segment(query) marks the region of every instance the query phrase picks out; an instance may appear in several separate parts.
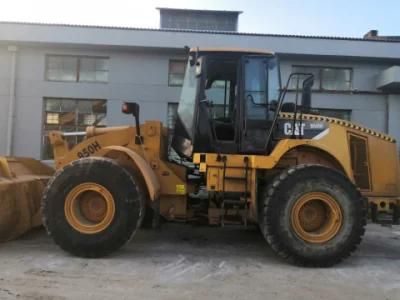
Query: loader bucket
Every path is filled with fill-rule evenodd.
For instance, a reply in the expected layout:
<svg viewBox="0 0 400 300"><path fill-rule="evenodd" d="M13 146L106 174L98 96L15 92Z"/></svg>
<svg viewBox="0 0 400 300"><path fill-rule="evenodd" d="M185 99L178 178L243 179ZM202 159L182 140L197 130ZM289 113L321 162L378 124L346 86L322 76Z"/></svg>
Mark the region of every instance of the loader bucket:
<svg viewBox="0 0 400 300"><path fill-rule="evenodd" d="M52 168L34 159L26 158L4 157L0 156L0 242L11 240L16 238L35 227L41 226L41 200L44 189L48 180L54 172Z"/></svg>

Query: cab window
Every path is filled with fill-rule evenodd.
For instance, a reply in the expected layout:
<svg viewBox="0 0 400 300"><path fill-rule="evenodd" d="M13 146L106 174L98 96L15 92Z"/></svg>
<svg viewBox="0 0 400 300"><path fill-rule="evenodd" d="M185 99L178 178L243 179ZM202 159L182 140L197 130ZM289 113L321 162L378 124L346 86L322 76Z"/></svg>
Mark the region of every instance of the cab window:
<svg viewBox="0 0 400 300"><path fill-rule="evenodd" d="M212 119L217 120L226 121L231 120L231 108L230 89L231 86L230 81L224 80L216 80L212 83L210 88L206 90L206 95L209 100L212 107Z"/></svg>

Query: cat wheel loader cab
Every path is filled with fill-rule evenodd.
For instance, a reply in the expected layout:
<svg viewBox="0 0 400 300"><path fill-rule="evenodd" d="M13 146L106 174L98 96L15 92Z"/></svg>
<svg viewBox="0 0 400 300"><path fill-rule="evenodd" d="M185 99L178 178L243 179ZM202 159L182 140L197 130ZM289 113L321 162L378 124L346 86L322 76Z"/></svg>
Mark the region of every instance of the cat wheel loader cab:
<svg viewBox="0 0 400 300"><path fill-rule="evenodd" d="M146 219L157 225L160 217L166 221L193 222L199 221L218 226L257 224L269 245L278 255L295 264L310 266L330 266L349 256L361 241L368 215L378 223L383 217L397 223L399 215L399 172L396 143L391 137L346 121L312 114L311 99L312 74L290 74L284 87L281 83L278 58L274 53L261 50L201 49L190 50L172 143L172 147L181 158L179 160L168 157L168 130L158 121L139 122L139 106L135 103L124 103L122 112L133 115L137 125L105 128L88 127L84 141L72 148L68 147L61 132L51 132L49 137L53 147L57 171L50 181L43 198L44 223L50 235L65 250L78 256L97 257L106 255L118 249L130 239ZM296 77L298 84L293 103L285 99L289 82Z"/></svg>
<svg viewBox="0 0 400 300"><path fill-rule="evenodd" d="M272 52L244 50L240 52L236 51L219 51L215 49L205 49L191 52L182 90L182 97L179 104L174 137L173 135L172 147L181 155L190 158L193 153L205 152L239 154L265 154L266 152L268 134L272 127L272 123L278 112L276 106L281 88L280 74L278 60Z"/></svg>

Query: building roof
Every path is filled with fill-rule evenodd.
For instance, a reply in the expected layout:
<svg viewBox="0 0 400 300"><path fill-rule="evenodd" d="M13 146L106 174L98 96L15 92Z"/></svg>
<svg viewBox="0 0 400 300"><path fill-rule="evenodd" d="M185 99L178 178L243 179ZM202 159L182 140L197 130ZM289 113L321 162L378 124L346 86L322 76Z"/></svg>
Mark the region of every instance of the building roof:
<svg viewBox="0 0 400 300"><path fill-rule="evenodd" d="M166 49L183 49L185 45L191 46L237 48L242 47L256 49L271 49L278 54L336 56L381 59L400 61L400 40L366 39L362 38L315 36L250 33L180 29L159 29L81 25L10 22L0 22L0 44L18 44L22 43L79 46L83 45L97 47L151 48Z"/></svg>
<svg viewBox="0 0 400 300"><path fill-rule="evenodd" d="M143 28L139 27L117 26L92 25L76 24L55 23L37 22L28 22L6 21L0 21L0 25L19 25L40 26L63 27L90 28L97 29L111 30L115 29L120 30L143 31L185 32L192 33L217 34L230 35L249 36L272 37L294 38L305 39L315 39L338 40L377 42L387 42L400 43L399 37L394 35L392 40L390 36L385 36L385 38L379 39L373 39L356 37L334 36L312 35L279 34L267 33L240 32L232 31L222 31L202 30L186 29L164 28ZM1 40L1 34L0 36L0 42Z"/></svg>
<svg viewBox="0 0 400 300"><path fill-rule="evenodd" d="M204 52L229 52L246 53L257 54L274 55L274 52L272 51L267 50L263 49L241 48L236 48L208 47L201 47L197 48L193 47L195 48L191 48L189 52L197 52L195 51Z"/></svg>
<svg viewBox="0 0 400 300"><path fill-rule="evenodd" d="M391 41L399 41L400 43L400 36L386 36L378 35L378 30L374 29L369 31L364 35L364 39L370 40L374 40Z"/></svg>

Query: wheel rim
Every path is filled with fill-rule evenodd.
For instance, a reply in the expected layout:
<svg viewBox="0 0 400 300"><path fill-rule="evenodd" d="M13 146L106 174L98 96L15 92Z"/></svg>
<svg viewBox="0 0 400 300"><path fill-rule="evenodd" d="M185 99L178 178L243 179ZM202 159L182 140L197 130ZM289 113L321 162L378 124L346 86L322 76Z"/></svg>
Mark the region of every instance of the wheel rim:
<svg viewBox="0 0 400 300"><path fill-rule="evenodd" d="M339 204L333 197L326 193L322 192L311 192L303 195L297 200L292 209L291 216L292 227L297 235L306 242L313 243L324 243L330 240L336 236L340 229L343 221L341 209Z"/></svg>
<svg viewBox="0 0 400 300"><path fill-rule="evenodd" d="M66 218L69 224L76 230L84 234L94 234L103 231L109 226L113 219L115 214L115 206L114 199L110 192L104 187L96 183L83 183L72 189L67 195L64 208Z"/></svg>

